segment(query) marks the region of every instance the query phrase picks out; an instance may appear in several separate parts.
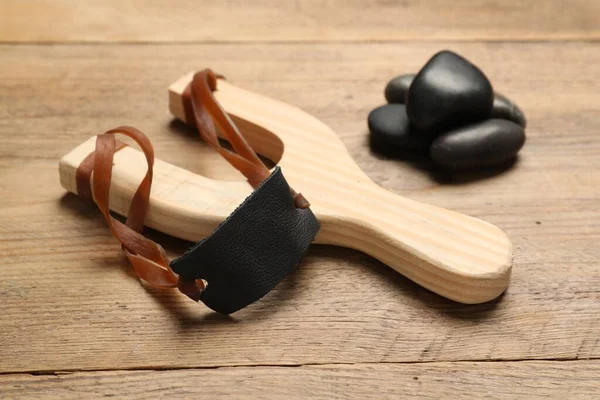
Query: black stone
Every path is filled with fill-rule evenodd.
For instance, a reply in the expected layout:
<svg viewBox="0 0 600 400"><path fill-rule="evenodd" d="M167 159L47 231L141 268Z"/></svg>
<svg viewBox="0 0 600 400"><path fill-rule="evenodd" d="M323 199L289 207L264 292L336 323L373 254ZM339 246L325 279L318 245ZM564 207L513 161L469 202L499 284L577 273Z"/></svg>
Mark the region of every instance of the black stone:
<svg viewBox="0 0 600 400"><path fill-rule="evenodd" d="M415 76L414 74L405 74L397 76L388 82L384 91L385 97L388 103L404 104L410 86Z"/></svg>
<svg viewBox="0 0 600 400"><path fill-rule="evenodd" d="M491 113L494 95L492 86L482 71L461 56L449 51L441 51L432 57L416 76L411 85L406 98L407 113L412 124L420 130L429 131L442 131L450 128L475 122L488 118Z"/></svg>
<svg viewBox="0 0 600 400"><path fill-rule="evenodd" d="M429 135L423 134L414 130L410 125L406 112L405 106L400 104L390 104L381 106L371 111L368 117L368 125L373 141L379 144L386 143L405 150L422 150L428 148L433 138Z"/></svg>
<svg viewBox="0 0 600 400"><path fill-rule="evenodd" d="M496 93L494 98L492 111L491 114L491 118L507 119L516 123L520 125L525 128L527 123L526 118L524 114L520 108L506 97L501 94Z"/></svg>
<svg viewBox="0 0 600 400"><path fill-rule="evenodd" d="M456 129L442 135L435 139L430 148L430 157L438 165L451 169L464 169L496 165L512 159L524 145L525 139L525 133L523 127L510 121L501 119L492 119Z"/></svg>

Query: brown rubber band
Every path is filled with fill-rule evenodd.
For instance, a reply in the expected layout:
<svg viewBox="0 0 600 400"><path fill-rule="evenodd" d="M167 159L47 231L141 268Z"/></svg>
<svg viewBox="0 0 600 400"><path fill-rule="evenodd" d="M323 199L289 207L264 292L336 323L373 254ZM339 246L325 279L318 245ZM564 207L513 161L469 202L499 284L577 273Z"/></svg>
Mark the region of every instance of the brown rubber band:
<svg viewBox="0 0 600 400"><path fill-rule="evenodd" d="M79 166L76 171L76 186L78 195L83 198L87 200L92 200L91 184L90 180L94 165L95 159L95 152L92 152L85 158ZM117 140L116 143L115 152L126 146L126 144L122 142Z"/></svg>
<svg viewBox="0 0 600 400"><path fill-rule="evenodd" d="M123 251L131 263L138 277L152 286L163 288L170 288L177 287L186 295L196 301L200 300L200 294L204 287L202 281L180 282L177 275L171 270L166 253L160 245L146 238L141 234L148 208L153 173L154 153L152 146L148 138L140 131L132 127L125 126L110 130L103 134L97 136L95 151L87 157L77 170L77 189L80 194L92 192L89 186L92 170L94 174L92 185L94 197L99 209L103 214L112 233L121 242ZM145 155L148 166L147 172L135 193L133 197L125 224L112 217L109 210L109 195L114 155L117 150L125 145L115 140L114 134L123 134L135 140Z"/></svg>
<svg viewBox="0 0 600 400"><path fill-rule="evenodd" d="M216 99L213 93L217 88L217 80L219 76L208 68L195 74L191 83L185 89L182 96L186 122L195 125L204 141L210 145L246 177L251 185L255 188L269 176L270 172L245 139L235 124ZM292 194L297 208L308 208L310 204L303 195L291 189ZM236 153L222 147L218 139L215 124L234 149Z"/></svg>

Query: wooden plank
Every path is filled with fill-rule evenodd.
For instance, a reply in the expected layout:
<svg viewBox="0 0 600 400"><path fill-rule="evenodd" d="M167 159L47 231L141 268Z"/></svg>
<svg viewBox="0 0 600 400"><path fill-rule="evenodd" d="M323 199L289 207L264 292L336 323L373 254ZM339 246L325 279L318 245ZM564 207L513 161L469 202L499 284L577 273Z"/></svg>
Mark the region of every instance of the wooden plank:
<svg viewBox="0 0 600 400"><path fill-rule="evenodd" d="M600 143L596 140L600 125L600 84L591 65L600 64L599 43L408 43L396 44L104 46L0 46L0 141L0 221L0 301L4 307L0 323L0 372L97 369L198 367L232 365L477 360L600 358L600 274L598 270L600 229ZM239 177L190 132L171 122L167 109L167 86L185 71L209 66L225 74L232 82L301 107L328 123L340 136L357 162L379 185L408 197L463 212L492 222L506 231L516 248L512 283L500 301L469 307L449 302L415 285L369 257L353 251L324 246L314 246L299 269L262 301L231 317L217 316L173 292L147 291L136 281L97 209L74 196L65 194L58 182L57 159L93 133L122 124L132 124L149 133L161 159L210 176ZM413 71L442 46L455 49L482 67L499 90L518 102L529 116L528 141L516 167L503 174L446 175L423 160L404 161L371 154L366 144L365 121L368 110L382 102L383 85L394 74ZM184 250L187 244L156 234L152 235L173 252Z"/></svg>
<svg viewBox="0 0 600 400"><path fill-rule="evenodd" d="M192 0L138 0L125 2L116 0L102 1L17 0L0 2L0 41L9 42L220 42L342 41L439 40L534 40L561 39L596 39L600 37L600 2L593 0L525 0L407 0L401 1L341 0L300 0L296 1L260 0L255 1L235 0L220 1L201 5Z"/></svg>
<svg viewBox="0 0 600 400"><path fill-rule="evenodd" d="M408 364L311 365L294 368L259 366L196 370L192 369L165 371L115 371L43 375L16 374L12 375L0 375L0 381L4 398L75 398L126 397L130 399L142 399L162 397L177 398L246 399L391 399L413 397L432 399L446 398L461 399L533 399L537 398L568 399L596 398L600 392L600 361L570 362L471 362Z"/></svg>

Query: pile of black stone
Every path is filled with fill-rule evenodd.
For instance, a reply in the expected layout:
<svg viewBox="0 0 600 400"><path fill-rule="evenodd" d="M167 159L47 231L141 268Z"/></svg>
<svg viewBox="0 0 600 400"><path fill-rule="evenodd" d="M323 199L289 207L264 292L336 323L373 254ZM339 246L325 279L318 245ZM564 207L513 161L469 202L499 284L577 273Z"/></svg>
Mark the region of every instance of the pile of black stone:
<svg viewBox="0 0 600 400"><path fill-rule="evenodd" d="M526 120L521 110L507 98L493 91L491 83L481 70L458 54L448 51L441 51L430 59L417 75L401 75L391 80L385 89L385 96L389 104L376 108L369 114L368 123L372 142L377 146L385 145L401 152L428 152L432 161L447 169L462 169L482 167L500 164L513 159L524 144Z"/></svg>

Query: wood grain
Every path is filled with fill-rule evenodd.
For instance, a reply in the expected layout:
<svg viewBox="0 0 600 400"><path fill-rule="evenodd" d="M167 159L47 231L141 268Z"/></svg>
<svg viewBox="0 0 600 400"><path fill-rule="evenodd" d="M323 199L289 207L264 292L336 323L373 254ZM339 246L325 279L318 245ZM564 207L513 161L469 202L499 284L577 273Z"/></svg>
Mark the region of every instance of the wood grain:
<svg viewBox="0 0 600 400"><path fill-rule="evenodd" d="M262 0L253 1L237 0L218 1L200 4L193 0L174 1L170 0L101 1L20 0L0 2L0 40L6 42L207 42L275 42L288 41L301 42L421 40L509 40L600 39L600 2L593 0L406 0L400 1L378 0L298 0L294 1Z"/></svg>
<svg viewBox="0 0 600 400"><path fill-rule="evenodd" d="M600 43L454 43L395 44L103 46L0 46L0 222L0 303L0 372L266 365L294 365L311 363L404 362L469 360L576 359L600 358L600 208L600 141L600 84L592 65L600 65ZM61 189L56 171L58 160L64 153L93 134L121 124L135 125L149 134L161 159L207 176L239 179L239 174L199 141L196 134L171 121L166 97L169 83L185 72L209 66L252 90L298 105L333 127L359 165L376 183L403 196L473 215L503 228L515 245L515 263L510 290L498 301L469 307L450 302L417 286L371 258L354 251L325 246L314 246L299 269L261 302L229 318L216 316L174 292L147 291L138 283L96 208ZM476 63L487 73L497 89L516 101L529 116L528 141L516 166L501 173L444 174L422 159L396 159L368 150L365 119L369 110L383 102L383 86L393 74L415 71L435 50L451 47ZM188 244L153 232L152 236L174 253L184 250Z"/></svg>
<svg viewBox="0 0 600 400"><path fill-rule="evenodd" d="M27 374L0 375L4 399L20 398L24 394L30 399L59 398L63 399L121 397L126 394L128 399L154 399L158 397L179 398L244 399L347 399L351 398L370 399L392 399L414 397L430 399L450 398L459 399L547 399L596 399L600 391L600 361L539 362L479 362L433 363L400 365L396 364L314 365L289 368L264 366L209 369L202 370L146 371L114 371L31 376Z"/></svg>

